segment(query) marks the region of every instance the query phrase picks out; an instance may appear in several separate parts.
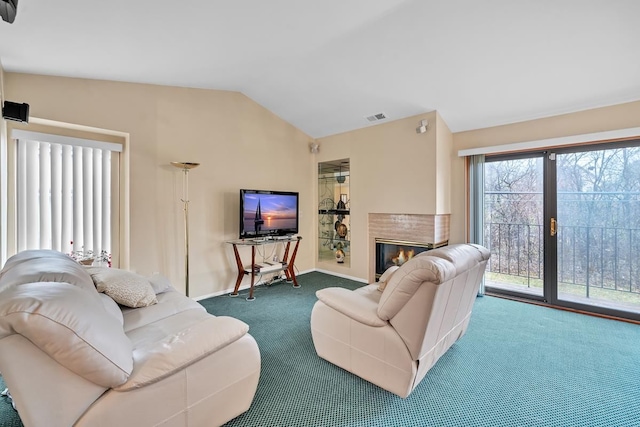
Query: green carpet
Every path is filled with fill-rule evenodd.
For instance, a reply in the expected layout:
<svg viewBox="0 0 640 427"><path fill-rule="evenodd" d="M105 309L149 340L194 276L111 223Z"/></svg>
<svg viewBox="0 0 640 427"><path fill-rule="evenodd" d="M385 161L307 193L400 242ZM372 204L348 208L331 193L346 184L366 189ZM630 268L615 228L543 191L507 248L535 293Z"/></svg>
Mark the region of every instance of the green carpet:
<svg viewBox="0 0 640 427"><path fill-rule="evenodd" d="M262 355L262 369L257 394L249 411L229 422L227 426L310 426L421 426L577 426L640 426L640 326L490 297L477 298L468 332L437 363L407 399L401 399L317 357L312 342L309 323L311 309L316 300L315 291L326 286L358 287L362 284L318 273L310 273L298 277L302 288L296 289L285 283L258 288L255 301L249 303L242 298L216 297L201 302L213 314L236 316L250 325L250 332L257 340Z"/></svg>
<svg viewBox="0 0 640 427"><path fill-rule="evenodd" d="M592 426L605 427L640 426L640 326L489 297L477 298L468 333L446 353L407 399L401 399L317 357L312 344L309 323L311 309L316 300L315 291L327 286L358 287L363 284L318 273L310 273L297 277L303 288L295 289L285 282L256 289L254 302L223 296L200 301L208 310L217 315L231 315L247 322L261 350L262 368L257 394L249 411L229 422L227 426L274 427L281 426L312 427L333 426L488 426ZM4 398L0 398L0 426L21 426L19 419Z"/></svg>

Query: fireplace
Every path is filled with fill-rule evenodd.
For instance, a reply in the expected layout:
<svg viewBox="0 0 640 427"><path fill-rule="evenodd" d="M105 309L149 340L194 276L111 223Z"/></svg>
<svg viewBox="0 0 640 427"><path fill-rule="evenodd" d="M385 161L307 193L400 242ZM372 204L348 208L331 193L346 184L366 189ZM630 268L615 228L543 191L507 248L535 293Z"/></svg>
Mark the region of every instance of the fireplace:
<svg viewBox="0 0 640 427"><path fill-rule="evenodd" d="M448 244L450 215L446 214L404 214L368 213L369 260L369 270L368 279L369 283L375 282L384 271L389 262L398 263L406 262L408 258L426 250L433 249ZM387 254L379 255L378 242L390 242L392 246L393 254ZM382 256L382 260L378 261L378 256ZM401 247L404 253L398 252Z"/></svg>
<svg viewBox="0 0 640 427"><path fill-rule="evenodd" d="M377 281L384 271L391 266L400 266L418 254L434 248L433 244L382 239L376 238L375 241L375 279Z"/></svg>

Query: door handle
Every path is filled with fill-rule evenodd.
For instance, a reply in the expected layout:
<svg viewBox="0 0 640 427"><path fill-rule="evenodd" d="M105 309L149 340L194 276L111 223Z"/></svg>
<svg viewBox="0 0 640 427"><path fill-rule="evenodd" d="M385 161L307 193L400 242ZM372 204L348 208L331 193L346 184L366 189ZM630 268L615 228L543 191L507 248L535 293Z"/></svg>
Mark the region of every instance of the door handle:
<svg viewBox="0 0 640 427"><path fill-rule="evenodd" d="M557 235L557 223L556 219L552 217L550 221L550 234L552 237Z"/></svg>

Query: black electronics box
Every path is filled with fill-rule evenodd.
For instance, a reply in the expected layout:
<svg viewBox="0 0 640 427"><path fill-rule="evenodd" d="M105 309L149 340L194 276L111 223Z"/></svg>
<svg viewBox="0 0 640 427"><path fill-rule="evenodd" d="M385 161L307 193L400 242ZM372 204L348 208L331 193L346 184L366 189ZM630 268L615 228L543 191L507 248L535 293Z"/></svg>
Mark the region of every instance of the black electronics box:
<svg viewBox="0 0 640 427"><path fill-rule="evenodd" d="M29 104L23 103L22 104L9 101L5 101L2 110L2 115L4 119L11 120L28 123L29 115Z"/></svg>

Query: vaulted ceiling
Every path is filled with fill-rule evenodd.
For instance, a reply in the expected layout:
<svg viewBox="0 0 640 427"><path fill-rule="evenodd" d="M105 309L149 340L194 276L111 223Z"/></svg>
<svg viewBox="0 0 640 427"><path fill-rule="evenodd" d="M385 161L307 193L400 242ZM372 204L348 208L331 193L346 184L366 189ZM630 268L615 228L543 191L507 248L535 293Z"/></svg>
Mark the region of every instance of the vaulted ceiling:
<svg viewBox="0 0 640 427"><path fill-rule="evenodd" d="M389 121L437 109L453 132L508 123L640 99L640 0L326 0L322 1L286 0L196 0L181 2L162 0L20 0L14 24L0 22L0 58L4 71L239 91L315 138L373 125L365 117L384 112Z"/></svg>

